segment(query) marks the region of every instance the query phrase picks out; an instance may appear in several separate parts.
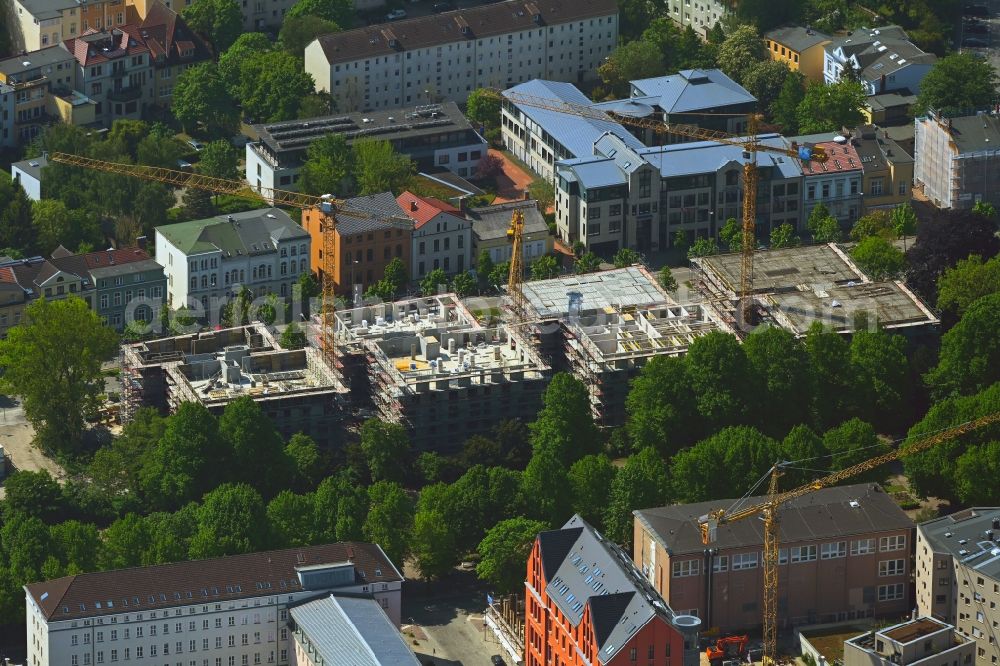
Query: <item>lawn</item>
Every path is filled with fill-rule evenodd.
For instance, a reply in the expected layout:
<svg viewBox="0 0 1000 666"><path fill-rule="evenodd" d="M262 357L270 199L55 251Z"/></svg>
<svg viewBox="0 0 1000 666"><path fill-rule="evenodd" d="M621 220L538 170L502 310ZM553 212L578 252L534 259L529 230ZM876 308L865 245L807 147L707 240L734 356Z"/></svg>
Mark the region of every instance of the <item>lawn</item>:
<svg viewBox="0 0 1000 666"><path fill-rule="evenodd" d="M806 631L802 633L818 652L824 656L829 664L836 660L843 662L843 650L845 641L868 631L868 627L857 625L844 626L843 625L814 631Z"/></svg>

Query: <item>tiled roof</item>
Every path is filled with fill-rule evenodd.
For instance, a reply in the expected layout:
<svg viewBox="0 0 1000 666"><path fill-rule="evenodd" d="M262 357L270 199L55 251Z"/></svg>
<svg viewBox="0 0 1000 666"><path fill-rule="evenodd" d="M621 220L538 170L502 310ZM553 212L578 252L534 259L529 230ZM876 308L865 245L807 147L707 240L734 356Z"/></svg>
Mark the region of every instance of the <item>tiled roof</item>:
<svg viewBox="0 0 1000 666"><path fill-rule="evenodd" d="M336 213L337 224L336 229L341 236L351 235L387 229L404 229L412 232L413 226L413 221L407 217L390 191L376 194L352 198L345 201L343 206ZM370 214L367 218L353 215L349 211L359 211Z"/></svg>
<svg viewBox="0 0 1000 666"><path fill-rule="evenodd" d="M107 62L118 58L137 55L149 51L141 35L138 27L134 25L123 25L111 29L110 31L91 29L79 36L64 41L65 48L73 54L80 65L85 66Z"/></svg>
<svg viewBox="0 0 1000 666"><path fill-rule="evenodd" d="M848 141L839 142L835 141L817 142L815 146L824 148L828 159L824 162L811 161L802 163L803 175L807 176L820 174L849 172L850 171L862 171L862 162L855 147Z"/></svg>
<svg viewBox="0 0 1000 666"><path fill-rule="evenodd" d="M421 197L412 193L405 191L396 198L398 205L406 215L415 221L414 229L418 229L441 213L449 214L463 220L460 210L450 204L431 197Z"/></svg>
<svg viewBox="0 0 1000 666"><path fill-rule="evenodd" d="M295 568L352 561L359 581L370 583L402 581L401 575L379 546L369 543L345 542L143 567L79 574L27 585L26 589L50 622L128 612L153 610L195 603L226 601L302 590Z"/></svg>
<svg viewBox="0 0 1000 666"><path fill-rule="evenodd" d="M462 42L590 18L618 14L617 0L510 0L460 10L377 25L321 36L318 40L329 64L352 61L456 42Z"/></svg>
<svg viewBox="0 0 1000 666"><path fill-rule="evenodd" d="M153 64L160 65L168 65L183 62L197 62L211 57L211 50L204 40L194 33L179 15L159 0L153 0L149 4L145 18L140 18L134 5L126 6L126 15L128 23L137 25L154 59L162 56L164 60ZM190 55L183 55L187 50Z"/></svg>

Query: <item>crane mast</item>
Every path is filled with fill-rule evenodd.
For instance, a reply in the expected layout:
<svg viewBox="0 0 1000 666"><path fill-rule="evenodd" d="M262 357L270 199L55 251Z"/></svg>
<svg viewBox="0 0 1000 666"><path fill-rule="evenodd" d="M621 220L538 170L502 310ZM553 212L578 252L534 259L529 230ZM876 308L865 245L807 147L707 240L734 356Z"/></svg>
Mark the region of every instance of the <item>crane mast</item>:
<svg viewBox="0 0 1000 666"><path fill-rule="evenodd" d="M524 215L520 209L514 209L510 225L507 231L507 236L512 244L511 259L509 268L508 285L508 295L512 319L510 323L514 325L520 324L526 317L525 297L522 288L524 275L523 252Z"/></svg>

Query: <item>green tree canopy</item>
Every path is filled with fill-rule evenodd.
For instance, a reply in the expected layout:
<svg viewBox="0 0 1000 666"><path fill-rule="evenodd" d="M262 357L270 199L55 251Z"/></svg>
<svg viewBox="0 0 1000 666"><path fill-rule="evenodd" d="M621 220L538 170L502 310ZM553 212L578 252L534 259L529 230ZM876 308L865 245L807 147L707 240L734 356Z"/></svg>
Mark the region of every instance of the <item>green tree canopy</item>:
<svg viewBox="0 0 1000 666"><path fill-rule="evenodd" d="M851 339L851 362L854 369L859 393L858 399L861 415L868 421L885 430L893 431L906 421L907 407L911 403L912 393L911 386L912 380L906 340L903 336L891 334L879 329L855 331Z"/></svg>
<svg viewBox="0 0 1000 666"><path fill-rule="evenodd" d="M670 463L670 481L675 501L687 503L718 499L734 494L741 495L766 473L780 456L780 446L776 441L764 435L754 428L746 426L724 428L714 435L677 454Z"/></svg>
<svg viewBox="0 0 1000 666"><path fill-rule="evenodd" d="M674 292L678 289L678 285L671 271L669 266L663 266L657 274L659 285L668 292Z"/></svg>
<svg viewBox="0 0 1000 666"><path fill-rule="evenodd" d="M601 438L592 417L587 387L578 379L571 374L560 372L554 376L543 394L543 407L538 413L536 420L529 425L531 440L534 451L547 450L552 452L563 466L567 467L582 456L600 452Z"/></svg>
<svg viewBox="0 0 1000 666"><path fill-rule="evenodd" d="M261 54L273 50L274 46L270 39L263 32L244 32L220 55L218 62L218 72L231 95L238 96L242 68L245 62Z"/></svg>
<svg viewBox="0 0 1000 666"><path fill-rule="evenodd" d="M550 528L546 523L519 517L501 521L488 531L477 549L482 558L475 569L479 578L491 584L497 592L502 594L520 591L524 583L524 568L537 534Z"/></svg>
<svg viewBox="0 0 1000 666"><path fill-rule="evenodd" d="M149 542L149 537L142 517L134 513L130 513L113 522L101 535L103 544L98 557L98 562L101 569L119 569L142 565L142 555Z"/></svg>
<svg viewBox="0 0 1000 666"><path fill-rule="evenodd" d="M9 179L0 179L0 246L18 249L23 253L32 254L37 247L37 230L32 223L32 203L19 183L13 181ZM43 175L43 182L49 181Z"/></svg>
<svg viewBox="0 0 1000 666"><path fill-rule="evenodd" d="M560 269L555 257L549 255L545 255L530 264L530 270L531 280L544 280L553 278L559 276Z"/></svg>
<svg viewBox="0 0 1000 666"><path fill-rule="evenodd" d="M578 274L585 274L600 271L601 258L593 252L587 252L574 262L574 271Z"/></svg>
<svg viewBox="0 0 1000 666"><path fill-rule="evenodd" d="M663 55L658 46L650 41L638 40L624 43L616 48L598 69L598 74L603 82L614 95L623 96L628 94L629 81L664 75L665 70Z"/></svg>
<svg viewBox="0 0 1000 666"><path fill-rule="evenodd" d="M809 361L804 344L788 331L774 326L758 328L746 338L743 347L757 384L756 413L758 417L755 422L762 424L767 433L777 436L787 433L793 425L802 422L804 414L808 414L810 393L806 388L810 383Z"/></svg>
<svg viewBox="0 0 1000 666"><path fill-rule="evenodd" d="M782 480L782 488L795 488L825 474L828 467L827 451L823 444L823 440L806 425L800 423L790 430L781 443L780 449L784 460L791 461L792 465L783 471ZM800 466L796 465L796 461L803 461Z"/></svg>
<svg viewBox="0 0 1000 666"><path fill-rule="evenodd" d="M235 131L239 121L238 111L229 94L215 64L207 62L198 64L186 69L178 75L173 92L171 109L175 117L189 133L197 131L201 124L210 135L227 135ZM202 2L211 0L198 0Z"/></svg>
<svg viewBox="0 0 1000 666"><path fill-rule="evenodd" d="M855 389L857 384L854 367L851 362L849 343L837 332L824 328L820 322L815 322L806 334L805 342L812 378L811 382L812 412L818 425L823 428L829 427L843 420L843 415L853 413L856 408Z"/></svg>
<svg viewBox="0 0 1000 666"><path fill-rule="evenodd" d="M313 16L333 22L341 26L352 26L356 17L355 6L351 0L298 0L287 13L286 17Z"/></svg>
<svg viewBox="0 0 1000 666"><path fill-rule="evenodd" d="M648 447L653 447L667 459L697 439L701 431L701 426L689 380L686 361L681 357L654 356L642 369L638 377L634 379L626 399L626 411L628 415L626 426L635 452Z"/></svg>
<svg viewBox="0 0 1000 666"><path fill-rule="evenodd" d="M305 333L295 322L291 322L282 333L280 340L280 345L286 349L300 349L306 346L307 342L307 338Z"/></svg>
<svg viewBox="0 0 1000 666"><path fill-rule="evenodd" d="M456 533L455 527L447 515L436 507L426 508L419 505L415 513L411 545L411 550L422 578L428 580L439 578L445 575L455 564L458 553Z"/></svg>
<svg viewBox="0 0 1000 666"><path fill-rule="evenodd" d="M463 298L472 294L476 287L476 281L469 272L464 271L455 275L452 280L451 288L458 296Z"/></svg>
<svg viewBox="0 0 1000 666"><path fill-rule="evenodd" d="M877 433L872 425L857 418L852 418L829 430L823 436L823 445L830 455L830 467L832 471L842 470L888 451L888 446L879 440ZM876 469L870 474L864 475L873 480L886 473L884 469Z"/></svg>
<svg viewBox="0 0 1000 666"><path fill-rule="evenodd" d="M568 480L567 469L552 449L543 448L535 451L523 474L522 481L522 491L528 506L527 515L551 525L562 524L572 513L572 499L566 491Z"/></svg>
<svg viewBox="0 0 1000 666"><path fill-rule="evenodd" d="M815 242L820 243L838 242L841 238L841 229L839 221L830 214L828 207L824 203L820 202L811 210L807 220L807 227Z"/></svg>
<svg viewBox="0 0 1000 666"><path fill-rule="evenodd" d="M290 54L297 58L303 58L304 50L309 43L321 36L341 32L340 25L336 22L312 15L287 15L282 22L279 37L282 47Z"/></svg>
<svg viewBox="0 0 1000 666"><path fill-rule="evenodd" d="M303 71L303 62L285 51L271 50L253 55L241 62L237 97L245 113L261 122L274 122L296 118L300 101L315 88L315 84L311 76Z"/></svg>
<svg viewBox="0 0 1000 666"><path fill-rule="evenodd" d="M938 280L938 308L960 318L973 302L984 296L1000 292L1000 254L985 262L979 255L972 255L967 259L961 260L953 267L946 270Z"/></svg>
<svg viewBox="0 0 1000 666"><path fill-rule="evenodd" d="M850 252L851 257L859 267L875 280L883 280L896 278L901 274L906 265L906 259L902 251L898 249L890 242L879 236L868 236L860 241Z"/></svg>
<svg viewBox="0 0 1000 666"><path fill-rule="evenodd" d="M724 42L720 45L717 59L719 68L726 74L737 82L743 84L746 80L751 70L763 63L768 61L765 45L756 27L748 25L742 25L727 36Z"/></svg>
<svg viewBox="0 0 1000 666"><path fill-rule="evenodd" d="M313 542L313 532L314 498L312 494L298 495L289 490L283 490L274 497L267 505L266 510L267 522L270 528L271 536L271 546L275 548L288 548L309 545Z"/></svg>
<svg viewBox="0 0 1000 666"><path fill-rule="evenodd" d="M295 470L298 487L310 489L315 487L319 482L326 466L318 446L313 438L303 433L297 433L290 438L284 449L285 454L291 461Z"/></svg>
<svg viewBox="0 0 1000 666"><path fill-rule="evenodd" d="M758 107L769 117L773 117L776 104L781 111L781 105L777 104L782 94L786 81L791 74L788 64L783 61L766 59L754 64L745 72L743 85L752 95L758 99Z"/></svg>
<svg viewBox="0 0 1000 666"><path fill-rule="evenodd" d="M243 21L241 9L235 0L196 0L181 11L181 15L192 29L208 38L219 53L225 50L239 37L243 29L242 25Z"/></svg>
<svg viewBox="0 0 1000 666"><path fill-rule="evenodd" d="M410 443L404 427L395 423L387 423L377 419L369 419L362 426L360 436L362 450L364 454L373 480L398 481L405 479L409 463Z"/></svg>
<svg viewBox="0 0 1000 666"><path fill-rule="evenodd" d="M363 525L363 534L366 539L379 544L392 562L402 563L409 548L409 536L413 526L414 508L412 502L400 485L387 481L378 481L368 488L370 508Z"/></svg>
<svg viewBox="0 0 1000 666"><path fill-rule="evenodd" d="M44 199L32 203L31 216L37 231L37 246L44 256L47 256L60 245L71 250L75 250L83 245L98 247L103 243L104 237L97 219L85 209L69 210L63 201L56 199ZM133 240L124 238L119 240L123 242L129 242Z"/></svg>
<svg viewBox="0 0 1000 666"><path fill-rule="evenodd" d="M573 463L568 472L569 487L572 494L572 510L599 529L603 526L604 513L609 501L612 484L617 470L605 454L585 456Z"/></svg>
<svg viewBox="0 0 1000 666"><path fill-rule="evenodd" d="M1000 293L994 293L978 299L970 305L958 323L942 337L938 364L925 378L938 397L979 392L1000 380L1000 338L997 334L1000 324Z"/></svg>
<svg viewBox="0 0 1000 666"><path fill-rule="evenodd" d="M770 235L770 245L772 249L778 249L786 247L793 247L798 245L800 241L799 237L795 233L794 227L788 222L772 228Z"/></svg>
<svg viewBox="0 0 1000 666"><path fill-rule="evenodd" d="M864 89L859 83L847 79L843 79L833 84L813 83L807 86L804 97L796 112L800 132L808 134L839 130L843 127L854 127L863 120L861 111L866 97Z"/></svg>
<svg viewBox="0 0 1000 666"><path fill-rule="evenodd" d="M642 258L639 253L632 249L623 247L618 250L613 258L613 262L616 268L624 268L642 262Z"/></svg>
<svg viewBox="0 0 1000 666"><path fill-rule="evenodd" d="M424 295L433 295L438 293L442 289L447 290L448 284L447 276L443 270L439 268L429 271L420 282L421 293Z"/></svg>
<svg viewBox="0 0 1000 666"><path fill-rule="evenodd" d="M301 187L304 192L319 196L325 194L340 194L346 189L351 191L350 185L355 157L342 134L326 134L308 145L301 172Z"/></svg>
<svg viewBox="0 0 1000 666"><path fill-rule="evenodd" d="M266 546L268 534L261 526L266 525L266 507L259 493L247 484L226 484L219 486L205 495L202 504L197 510L197 527L190 544L190 557L194 559L254 552Z"/></svg>
<svg viewBox="0 0 1000 666"><path fill-rule="evenodd" d="M921 81L919 94L914 109L915 113L922 114L929 110L949 110L953 111L975 109L991 105L995 98L995 91L1000 80L990 60L979 58L971 53L952 53L938 60Z"/></svg>
<svg viewBox="0 0 1000 666"><path fill-rule="evenodd" d="M361 540L364 536L363 523L368 512L370 500L368 492L357 480L351 471L345 469L323 480L316 489L314 499L314 520L316 539L321 542Z"/></svg>
<svg viewBox="0 0 1000 666"><path fill-rule="evenodd" d="M879 209L873 211L857 220L851 230L850 234L850 238L855 241L859 241L867 237L876 236L888 239L896 237L896 229L892 214L889 210Z"/></svg>
<svg viewBox="0 0 1000 666"><path fill-rule="evenodd" d="M687 250L687 254L688 258L711 256L719 253L719 249L715 238L697 238L691 246Z"/></svg>
<svg viewBox="0 0 1000 666"><path fill-rule="evenodd" d="M496 125L500 124L501 101L496 92L489 89L479 88L471 92L467 99L466 115L472 120L483 125Z"/></svg>
<svg viewBox="0 0 1000 666"><path fill-rule="evenodd" d="M669 494L669 481L666 464L654 448L648 447L628 457L624 466L617 471L612 482L605 518L605 530L609 537L620 544L631 544L634 518L632 511L639 507L648 507L659 506L667 501Z"/></svg>
<svg viewBox="0 0 1000 666"><path fill-rule="evenodd" d="M239 169L239 154L229 141L220 139L209 143L202 149L197 167L199 173L217 178L236 179L240 178Z"/></svg>
<svg viewBox="0 0 1000 666"><path fill-rule="evenodd" d="M740 422L749 409L752 386L749 363L744 349L733 335L716 331L695 339L689 347L686 362L689 382L694 396L697 412L708 422L718 426Z"/></svg>
<svg viewBox="0 0 1000 666"><path fill-rule="evenodd" d="M8 515L12 512L33 516L47 523L54 523L61 519L65 519L67 509L62 489L57 481L45 470L38 471L22 470L8 476L4 482L5 495L3 505L4 514Z"/></svg>
<svg viewBox="0 0 1000 666"><path fill-rule="evenodd" d="M363 195L384 192L397 192L402 191L415 173L415 163L406 155L397 153L387 140L359 140L353 145L355 177L359 194Z"/></svg>
<svg viewBox="0 0 1000 666"><path fill-rule="evenodd" d="M782 127L784 134L790 135L798 132L798 121L797 110L805 96L805 78L800 72L790 72L785 78L777 97L770 107L772 120Z"/></svg>
<svg viewBox="0 0 1000 666"><path fill-rule="evenodd" d="M1000 244L993 221L971 211L935 211L930 218L919 225L917 239L906 255L908 266L906 279L908 285L929 302L935 302L937 298L937 280L946 270L972 255L978 255L987 258L1000 254Z"/></svg>
<svg viewBox="0 0 1000 666"><path fill-rule="evenodd" d="M252 397L244 395L227 404L218 421L219 435L232 453L234 480L254 485L264 497L269 498L288 485L293 473L292 462L284 456L284 443L274 424Z"/></svg>

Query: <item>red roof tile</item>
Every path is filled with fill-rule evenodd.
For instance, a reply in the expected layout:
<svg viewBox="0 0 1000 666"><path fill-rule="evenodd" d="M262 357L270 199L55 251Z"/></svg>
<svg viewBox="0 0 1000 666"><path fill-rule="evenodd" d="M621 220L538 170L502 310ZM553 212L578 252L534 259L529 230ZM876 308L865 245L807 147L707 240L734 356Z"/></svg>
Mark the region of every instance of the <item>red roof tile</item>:
<svg viewBox="0 0 1000 666"><path fill-rule="evenodd" d="M460 219L464 219L459 209L443 201L429 197L421 197L408 191L405 191L397 197L397 203L406 214L415 221L414 229L418 229L439 214L443 213L452 215Z"/></svg>
<svg viewBox="0 0 1000 666"><path fill-rule="evenodd" d="M122 249L117 249L93 252L81 255L88 269L99 268L115 265L126 264L146 260L151 258L147 252L138 248L126 248Z"/></svg>

